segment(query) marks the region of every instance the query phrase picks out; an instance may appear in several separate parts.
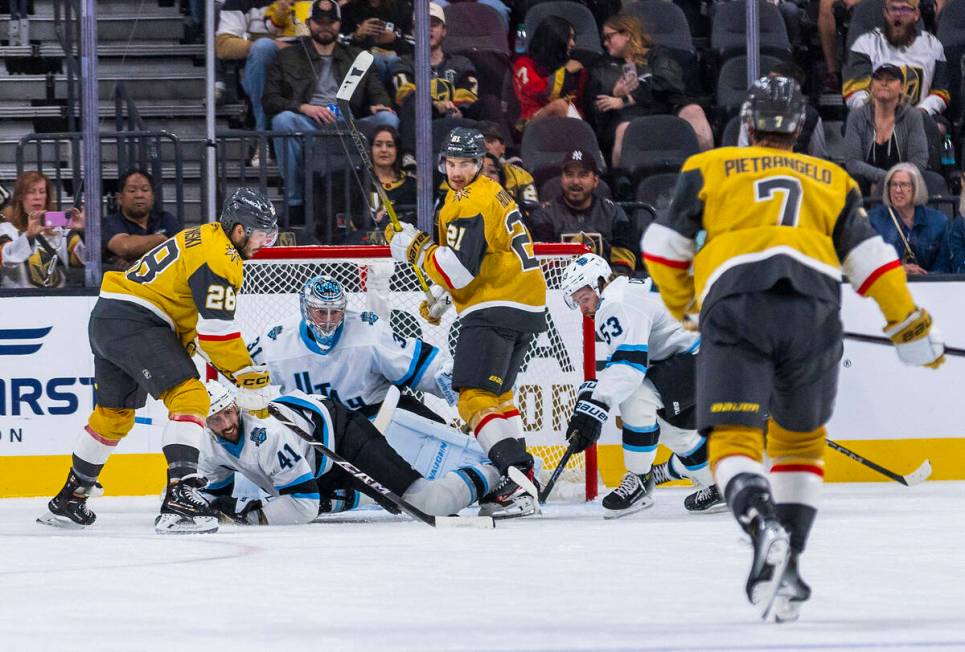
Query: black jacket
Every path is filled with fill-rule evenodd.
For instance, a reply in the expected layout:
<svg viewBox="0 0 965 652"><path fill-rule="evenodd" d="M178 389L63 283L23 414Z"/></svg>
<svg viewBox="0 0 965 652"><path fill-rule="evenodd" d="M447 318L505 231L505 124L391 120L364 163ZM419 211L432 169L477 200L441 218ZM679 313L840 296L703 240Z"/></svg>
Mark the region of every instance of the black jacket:
<svg viewBox="0 0 965 652"><path fill-rule="evenodd" d="M309 103L316 89L318 62L321 58L313 46L311 37L301 37L290 46L280 51L268 70L262 104L267 115L272 116L285 111L298 112L301 104ZM392 102L384 86L375 72L371 68L351 99L352 114L357 118L370 116L369 106L380 104L391 107ZM340 85L360 50L336 43L333 52L333 70L337 81Z"/></svg>

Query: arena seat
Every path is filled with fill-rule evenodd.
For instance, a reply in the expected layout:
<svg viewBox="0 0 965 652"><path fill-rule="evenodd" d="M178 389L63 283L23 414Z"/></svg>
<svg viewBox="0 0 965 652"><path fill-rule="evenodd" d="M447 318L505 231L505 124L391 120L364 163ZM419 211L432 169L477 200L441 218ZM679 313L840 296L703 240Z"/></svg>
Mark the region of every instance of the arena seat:
<svg viewBox="0 0 965 652"><path fill-rule="evenodd" d="M722 62L733 57L743 55L746 51L746 43L747 37L745 7L744 2L726 2L715 5L712 21L711 36L711 49ZM774 56L784 60L791 60L791 46L784 21L778 8L765 0L759 0L760 51L762 55Z"/></svg>
<svg viewBox="0 0 965 652"><path fill-rule="evenodd" d="M490 6L473 3L457 3L446 6L444 11L446 18L446 37L443 45L446 52L463 53L471 51L497 52L508 57L510 53L506 29L498 12Z"/></svg>
<svg viewBox="0 0 965 652"><path fill-rule="evenodd" d="M591 11L583 4L567 1L547 2L535 5L527 11L524 21L528 36L531 40L538 26L547 16L553 15L562 17L571 23L575 30L576 49L588 50L597 53L602 53L599 28Z"/></svg>
<svg viewBox="0 0 965 652"><path fill-rule="evenodd" d="M598 168L603 171L607 168L597 142L595 134L589 124L580 119L560 117L558 118L544 118L533 121L528 124L523 134L520 153L526 168L533 176L538 187L547 179L559 173L559 167L567 152L577 149L583 149L593 153L596 158Z"/></svg>
<svg viewBox="0 0 965 652"><path fill-rule="evenodd" d="M965 0L951 0L943 9L939 17L936 35L941 42L943 46L947 62L949 89L952 101L948 117L957 123L961 119L963 103L961 99L962 85L961 81L962 73L962 59L965 54Z"/></svg>
<svg viewBox="0 0 965 652"><path fill-rule="evenodd" d="M655 44L663 46L680 65L683 70L688 91L692 93L700 93L700 74L697 51L694 45L685 13L680 7L665 0L639 0L623 6L622 13L637 17L641 22L645 32Z"/></svg>
<svg viewBox="0 0 965 652"><path fill-rule="evenodd" d="M721 135L719 146L737 146L738 144L740 129L740 115L736 115L729 119Z"/></svg>
<svg viewBox="0 0 965 652"><path fill-rule="evenodd" d="M723 118L729 118L738 110L746 98L748 88L747 79L747 62L745 56L739 56L727 60L721 67L717 78L716 103L718 110L723 112ZM762 75L780 61L776 57L762 55L760 61L760 70ZM718 115L719 120L722 115Z"/></svg>
<svg viewBox="0 0 965 652"><path fill-rule="evenodd" d="M662 173L646 177L638 184L635 195L636 201L648 204L654 207L658 216L662 216L669 206L679 173Z"/></svg>
<svg viewBox="0 0 965 652"><path fill-rule="evenodd" d="M679 117L668 115L653 115L633 119L628 126L624 136L621 166L636 180L656 173L677 171L686 158L700 151L696 135L690 124Z"/></svg>

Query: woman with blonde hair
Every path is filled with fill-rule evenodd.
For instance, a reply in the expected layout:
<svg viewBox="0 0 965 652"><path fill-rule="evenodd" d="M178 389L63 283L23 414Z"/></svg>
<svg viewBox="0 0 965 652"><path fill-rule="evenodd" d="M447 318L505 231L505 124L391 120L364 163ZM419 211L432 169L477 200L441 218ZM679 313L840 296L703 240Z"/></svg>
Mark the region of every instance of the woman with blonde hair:
<svg viewBox="0 0 965 652"><path fill-rule="evenodd" d="M605 20L602 30L602 39L608 55L597 61L590 71L586 104L593 107L591 117L596 127L598 139L604 150L612 150L612 165L619 166L621 157L623 136L629 123L633 118L657 114L676 114L693 126L702 151L713 147L713 136L711 128L701 107L690 102L686 94L682 68L662 46L653 45L636 16L616 15Z"/></svg>
<svg viewBox="0 0 965 652"><path fill-rule="evenodd" d="M883 203L869 212L868 217L872 226L886 242L894 247L908 275L923 275L928 273L945 271L945 256L942 251L948 227L948 220L945 214L927 206L928 192L922 175L918 167L910 163L898 163L885 173L883 181Z"/></svg>
<svg viewBox="0 0 965 652"><path fill-rule="evenodd" d="M39 171L27 171L17 179L9 206L3 210L3 220L0 224L0 288L61 287L66 283L66 266L82 267L86 258L86 249L83 241L84 215L82 210L74 208L65 216L66 226L52 226L59 216L49 214L54 210L52 182Z"/></svg>

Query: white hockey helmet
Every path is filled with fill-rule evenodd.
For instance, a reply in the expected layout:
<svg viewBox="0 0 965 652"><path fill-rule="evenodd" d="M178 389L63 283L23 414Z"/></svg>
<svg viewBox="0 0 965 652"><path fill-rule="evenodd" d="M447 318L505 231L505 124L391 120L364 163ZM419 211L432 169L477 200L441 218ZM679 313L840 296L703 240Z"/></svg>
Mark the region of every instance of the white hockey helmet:
<svg viewBox="0 0 965 652"><path fill-rule="evenodd" d="M587 286L599 295L600 277L605 283L609 278L612 272L608 263L601 257L594 254L587 253L581 255L571 262L564 271L560 283L560 288L563 293L564 302L571 309L577 309L578 305L574 302L572 297L574 293Z"/></svg>
<svg viewBox="0 0 965 652"><path fill-rule="evenodd" d="M330 276L324 275L308 279L300 294L300 306L302 318L313 334L319 345L326 351L334 347L339 338L347 304L347 297L341 284Z"/></svg>
<svg viewBox="0 0 965 652"><path fill-rule="evenodd" d="M235 403L234 397L223 384L215 380L207 380L205 385L210 401L210 405L208 416L209 418L231 406Z"/></svg>

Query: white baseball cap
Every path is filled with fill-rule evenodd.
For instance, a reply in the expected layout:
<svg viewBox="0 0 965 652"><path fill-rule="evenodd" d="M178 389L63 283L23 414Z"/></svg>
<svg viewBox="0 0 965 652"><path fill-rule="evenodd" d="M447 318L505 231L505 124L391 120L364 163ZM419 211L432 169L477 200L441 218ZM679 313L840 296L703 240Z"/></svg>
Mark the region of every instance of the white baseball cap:
<svg viewBox="0 0 965 652"><path fill-rule="evenodd" d="M430 2L429 6L429 10L430 18L436 18L444 24L446 23L445 13L443 7L438 4L434 2Z"/></svg>

